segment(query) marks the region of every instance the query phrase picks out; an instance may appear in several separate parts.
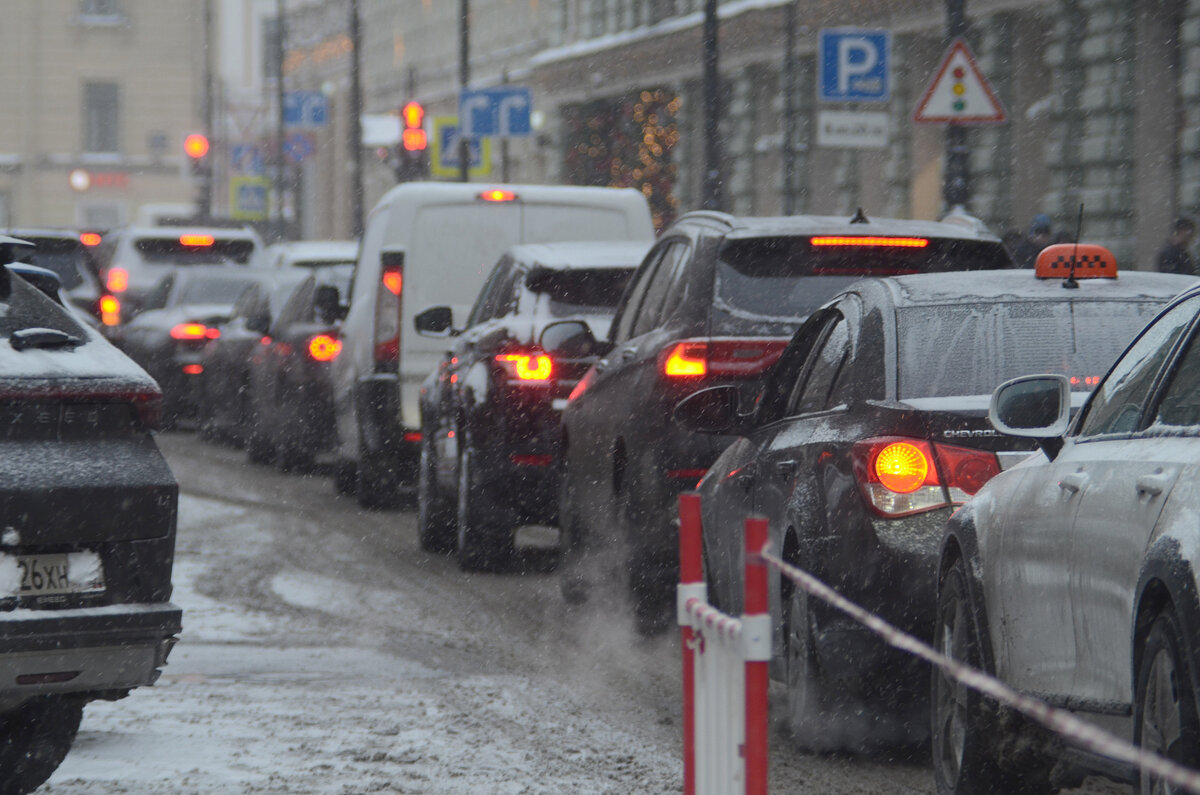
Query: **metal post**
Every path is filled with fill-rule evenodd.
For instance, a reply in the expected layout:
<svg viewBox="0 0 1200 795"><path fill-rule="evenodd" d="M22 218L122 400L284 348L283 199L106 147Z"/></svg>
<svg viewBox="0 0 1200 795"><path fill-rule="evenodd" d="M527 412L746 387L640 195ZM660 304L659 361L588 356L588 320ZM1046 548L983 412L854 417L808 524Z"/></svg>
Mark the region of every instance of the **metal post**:
<svg viewBox="0 0 1200 795"><path fill-rule="evenodd" d="M970 200L970 182L969 161L970 151L967 127L957 124L949 123L945 135L945 149L944 199L947 210L959 205L966 207ZM947 46L959 37L965 37L968 26L965 7L965 0L946 0L947 30Z"/></svg>
<svg viewBox="0 0 1200 795"><path fill-rule="evenodd" d="M705 114L704 131L704 153L705 173L702 205L704 209L719 210L723 207L721 184L719 142L720 93L718 66L718 0L706 0L703 27L703 94Z"/></svg>
<svg viewBox="0 0 1200 795"><path fill-rule="evenodd" d="M768 541L768 521L762 518L748 518L745 523L745 540L742 629L744 637L760 633L767 644L764 655L748 654L745 664L745 717L744 736L745 792L749 795L768 795L768 760L769 727L768 710L770 621L768 599L768 569L761 555Z"/></svg>
<svg viewBox="0 0 1200 795"><path fill-rule="evenodd" d="M277 0L276 7L278 22L276 48L277 71L276 102L278 107L273 176L276 201L277 233L281 239L286 238L284 212L285 177L284 156L285 115L284 106L284 73L285 39L286 33L284 0Z"/></svg>
<svg viewBox="0 0 1200 795"><path fill-rule="evenodd" d="M467 90L470 77L469 52L470 6L469 0L460 0L460 27L459 58L460 92ZM459 118L459 144L460 182L469 182L470 150L469 142L464 132L466 119Z"/></svg>
<svg viewBox="0 0 1200 795"><path fill-rule="evenodd" d="M216 140L215 129L213 122L214 110L214 89L213 50L214 49L212 0L204 0L203 19L205 50L204 55L203 119L204 131L210 142L210 152L205 158L205 166L201 174L198 190L197 213L201 219L210 219L212 211L213 164L215 157Z"/></svg>
<svg viewBox="0 0 1200 795"><path fill-rule="evenodd" d="M797 121L796 117L797 67L795 52L797 5L798 0L793 0L784 6L785 50L783 64L783 97L784 113L782 129L782 169L783 173L782 210L783 215L790 215L796 213L796 195L795 176L796 166L795 145Z"/></svg>
<svg viewBox="0 0 1200 795"><path fill-rule="evenodd" d="M352 47L350 100L349 105L350 120L348 141L351 184L350 189L352 201L352 227L353 237L357 238L362 234L364 226L364 197L361 118L363 105L361 82L361 35L359 5L358 0L351 0L349 25Z"/></svg>
<svg viewBox="0 0 1200 795"><path fill-rule="evenodd" d="M695 656L693 650L697 638L691 625L684 623L683 604L676 604L681 631L682 680L683 696L683 795L693 795L696 791L696 752L697 744L696 731ZM677 602L683 602L690 592L702 589L704 584L700 503L700 496L694 493L686 493L679 496L680 540L680 576Z"/></svg>
<svg viewBox="0 0 1200 795"><path fill-rule="evenodd" d="M501 173L501 181L506 184L510 182L509 142L508 136L501 138L500 143ZM509 85L509 76L507 68L502 70L502 84Z"/></svg>

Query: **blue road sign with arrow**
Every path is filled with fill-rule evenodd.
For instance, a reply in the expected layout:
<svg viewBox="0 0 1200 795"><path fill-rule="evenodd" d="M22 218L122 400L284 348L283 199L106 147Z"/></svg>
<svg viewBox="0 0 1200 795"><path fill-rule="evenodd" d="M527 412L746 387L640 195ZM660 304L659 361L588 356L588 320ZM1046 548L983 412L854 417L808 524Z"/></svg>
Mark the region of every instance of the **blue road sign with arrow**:
<svg viewBox="0 0 1200 795"><path fill-rule="evenodd" d="M464 91L460 94L459 107L459 119L463 121L463 134L471 138L484 137L525 137L532 134L531 116L532 104L532 93L530 87L502 86L492 88Z"/></svg>

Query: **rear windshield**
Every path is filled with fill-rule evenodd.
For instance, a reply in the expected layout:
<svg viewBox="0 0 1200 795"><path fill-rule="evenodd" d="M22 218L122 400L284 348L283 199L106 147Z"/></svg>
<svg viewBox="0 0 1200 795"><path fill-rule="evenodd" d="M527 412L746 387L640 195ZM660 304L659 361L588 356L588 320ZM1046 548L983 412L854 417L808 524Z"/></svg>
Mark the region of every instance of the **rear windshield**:
<svg viewBox="0 0 1200 795"><path fill-rule="evenodd" d="M1003 269L1013 267L1009 257L999 242L929 239L926 247L824 247L811 245L809 235L727 241L721 250L717 269L715 295L716 308L732 315L783 320L805 317L850 283L864 276L880 276L927 272Z"/></svg>
<svg viewBox="0 0 1200 795"><path fill-rule="evenodd" d="M582 269L562 271L536 270L529 277L527 287L533 292L547 297L549 313L555 316L565 316L579 314L613 314L632 272L629 268L608 268L604 269Z"/></svg>
<svg viewBox="0 0 1200 795"><path fill-rule="evenodd" d="M58 330L77 337L84 337L83 329L71 318L69 313L23 279L10 274L11 284L11 293L7 300L0 300L0 338L9 338L13 332L28 328L48 328Z"/></svg>
<svg viewBox="0 0 1200 795"><path fill-rule="evenodd" d="M191 279L185 282L177 293L174 302L176 304L233 304L254 281L249 279L238 279L231 277L206 277Z"/></svg>
<svg viewBox="0 0 1200 795"><path fill-rule="evenodd" d="M1091 390L1131 340L1162 309L1162 302L1012 302L955 306L913 307L897 310L899 348L899 398L987 395L1006 380L1025 374L1054 373L1069 376L1074 390Z"/></svg>
<svg viewBox="0 0 1200 795"><path fill-rule="evenodd" d="M31 256L27 258L31 264L54 271L59 277L63 288L69 290L79 286L83 281L81 270L86 267L86 255L80 242L69 239L35 239L36 248Z"/></svg>
<svg viewBox="0 0 1200 795"><path fill-rule="evenodd" d="M173 265L181 265L212 264L224 261L244 265L249 263L255 250L255 243L251 240L216 240L210 245L195 246L182 244L178 239L166 238L144 238L135 241L135 248L147 262L154 264Z"/></svg>
<svg viewBox="0 0 1200 795"><path fill-rule="evenodd" d="M291 267L306 268L320 268L345 265L355 265L355 260L351 258L328 258L326 259L308 259L294 260L289 263Z"/></svg>

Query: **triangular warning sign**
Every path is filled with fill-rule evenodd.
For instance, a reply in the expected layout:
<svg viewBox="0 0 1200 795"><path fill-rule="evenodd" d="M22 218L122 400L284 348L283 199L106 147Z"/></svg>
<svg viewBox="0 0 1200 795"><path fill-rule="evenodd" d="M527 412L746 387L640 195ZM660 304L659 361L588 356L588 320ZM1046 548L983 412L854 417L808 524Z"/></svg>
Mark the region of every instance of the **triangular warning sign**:
<svg viewBox="0 0 1200 795"><path fill-rule="evenodd" d="M1007 121L1005 110L976 64L970 49L963 39L956 39L947 51L935 76L922 97L914 113L913 120L919 123L991 124Z"/></svg>

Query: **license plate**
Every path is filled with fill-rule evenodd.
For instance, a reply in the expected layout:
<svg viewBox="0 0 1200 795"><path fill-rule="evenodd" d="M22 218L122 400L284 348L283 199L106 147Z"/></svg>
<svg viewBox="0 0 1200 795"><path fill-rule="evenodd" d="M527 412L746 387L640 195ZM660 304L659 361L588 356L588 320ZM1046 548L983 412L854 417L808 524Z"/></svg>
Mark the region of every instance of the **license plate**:
<svg viewBox="0 0 1200 795"><path fill-rule="evenodd" d="M23 596L35 596L95 592L104 590L104 581L99 556L91 552L18 556L16 560L20 579L19 594Z"/></svg>

